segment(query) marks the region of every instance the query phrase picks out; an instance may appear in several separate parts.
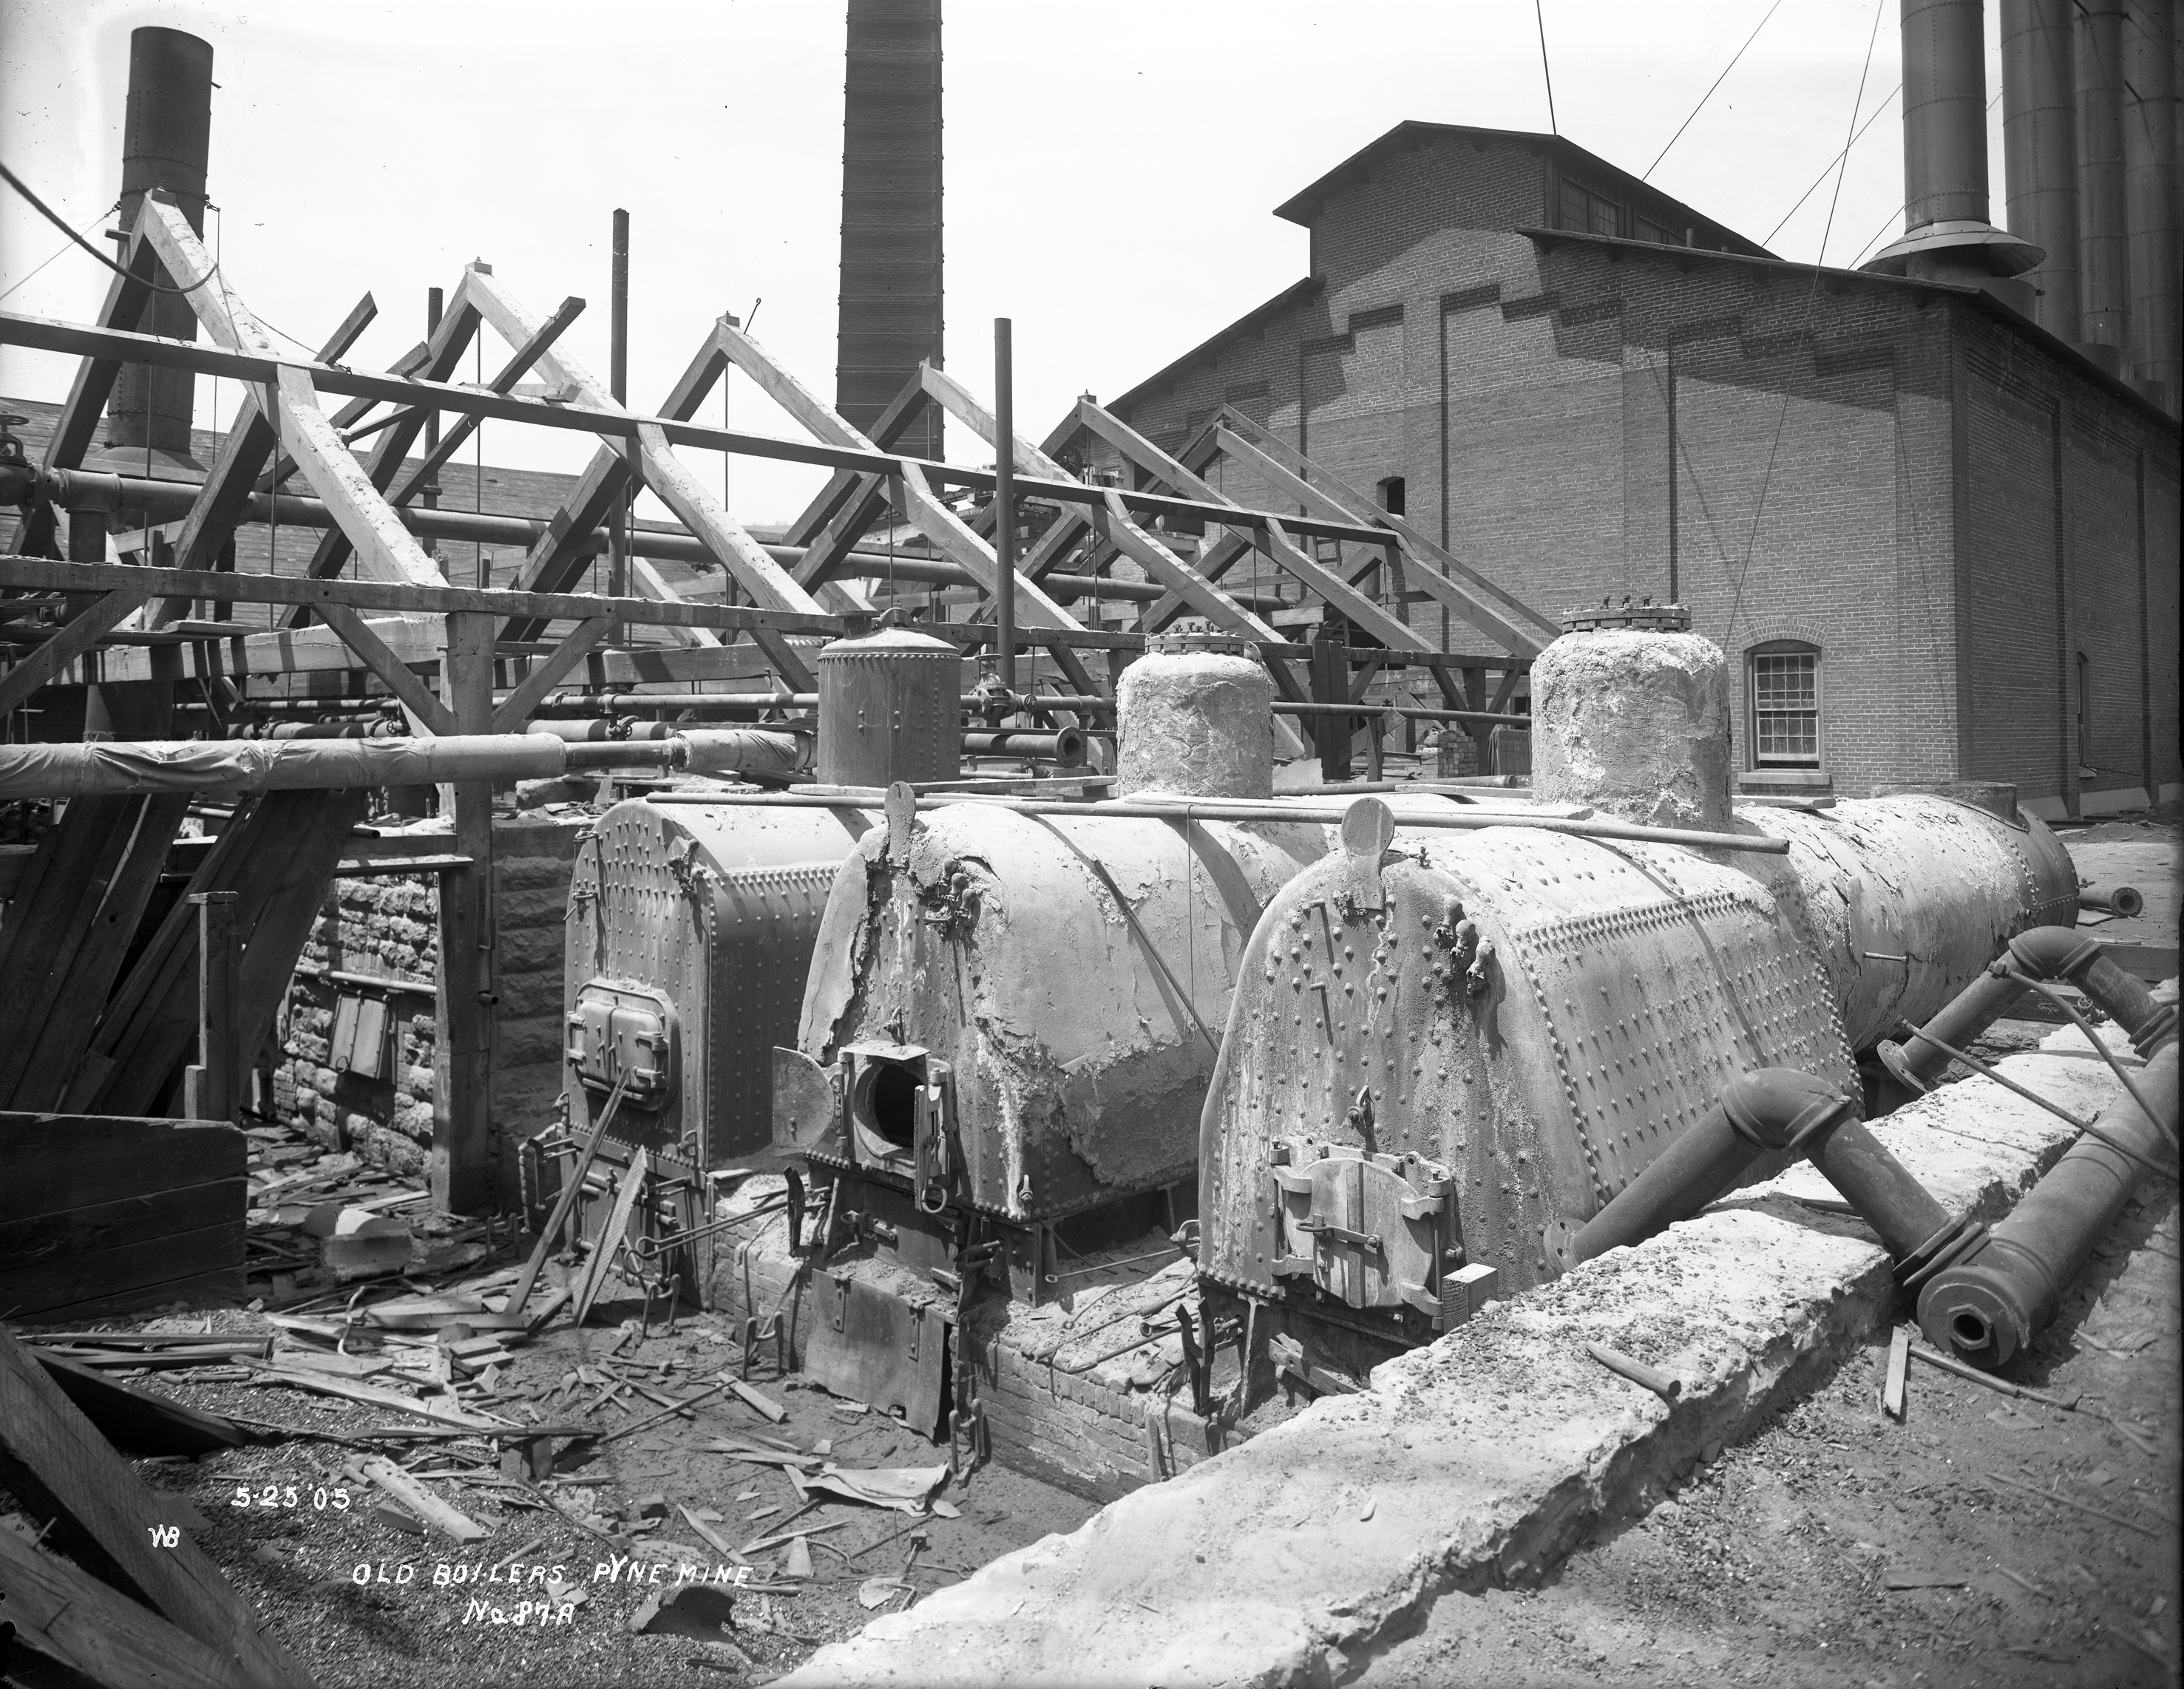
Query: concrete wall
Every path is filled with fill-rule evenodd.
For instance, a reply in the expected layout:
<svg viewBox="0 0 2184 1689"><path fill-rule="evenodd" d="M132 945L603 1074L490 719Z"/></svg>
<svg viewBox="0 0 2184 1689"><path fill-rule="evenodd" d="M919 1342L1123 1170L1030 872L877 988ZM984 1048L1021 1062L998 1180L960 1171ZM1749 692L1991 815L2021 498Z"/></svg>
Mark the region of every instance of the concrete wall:
<svg viewBox="0 0 2184 1689"><path fill-rule="evenodd" d="M437 975L437 887L431 875L336 881L307 946L289 1000L281 1057L273 1071L275 1112L332 1147L354 1148L370 1162L423 1177L432 1125L433 999L428 995L393 994L396 1057L385 1076L375 1080L335 1073L327 1063L336 998L342 991L381 993L320 978L323 970L431 981ZM493 1131L496 1188L504 1206L513 1206L518 1191L517 1144L552 1121L562 1079L563 948L566 892L584 818L566 820L524 819L496 822L494 989L499 997L493 1070Z"/></svg>

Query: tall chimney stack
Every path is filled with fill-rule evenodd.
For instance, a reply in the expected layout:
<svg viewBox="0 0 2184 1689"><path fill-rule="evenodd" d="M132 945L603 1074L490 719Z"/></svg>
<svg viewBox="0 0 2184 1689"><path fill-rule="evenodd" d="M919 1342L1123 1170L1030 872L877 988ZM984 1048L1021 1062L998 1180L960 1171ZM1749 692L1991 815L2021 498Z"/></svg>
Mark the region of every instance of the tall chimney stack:
<svg viewBox="0 0 2184 1689"><path fill-rule="evenodd" d="M2130 309L2129 239L2124 205L2122 47L2125 21L2123 0L2076 0L2079 21L2076 54L2081 186L2081 350L2119 378L2126 375Z"/></svg>
<svg viewBox="0 0 2184 1689"><path fill-rule="evenodd" d="M852 425L868 432L924 359L939 366L943 346L942 69L940 0L848 0L836 408ZM897 443L903 453L939 457L942 432L937 408L931 406Z"/></svg>
<svg viewBox="0 0 2184 1689"><path fill-rule="evenodd" d="M2124 191L2131 302L2127 344L2131 377L2146 396L2176 414L2180 399L2180 323L2176 146L2179 125L2176 17L2171 0L2137 0L2126 23L2123 41L2124 122Z"/></svg>
<svg viewBox="0 0 2184 1689"><path fill-rule="evenodd" d="M2073 0L2001 0L2006 194L2009 231L2044 251L2043 260L2023 278L2039 291L2034 315L2042 327L2067 343L2079 340L2081 308Z"/></svg>
<svg viewBox="0 0 2184 1689"><path fill-rule="evenodd" d="M1982 0L1902 0L1907 234L1864 266L1872 271L1982 286L2031 316L2034 300L2029 286L2007 281L2038 264L2043 255L2040 247L1989 223Z"/></svg>
<svg viewBox="0 0 2184 1689"><path fill-rule="evenodd" d="M202 234L205 209L214 53L210 43L178 30L147 26L132 31L123 155L120 220L123 231L133 230L147 192L163 189L175 199L192 229ZM156 476L203 471L191 454L194 376L185 370L130 364L119 371L108 408L106 440L112 467ZM190 301L173 293L154 294L144 330L164 337L194 341L198 327ZM159 280L174 285L162 269Z"/></svg>

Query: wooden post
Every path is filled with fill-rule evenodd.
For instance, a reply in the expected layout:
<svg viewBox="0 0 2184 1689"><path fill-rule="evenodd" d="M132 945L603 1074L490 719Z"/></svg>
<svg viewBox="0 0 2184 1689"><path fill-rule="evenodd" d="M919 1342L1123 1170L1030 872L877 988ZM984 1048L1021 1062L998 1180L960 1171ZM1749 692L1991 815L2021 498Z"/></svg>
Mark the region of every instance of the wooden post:
<svg viewBox="0 0 2184 1689"><path fill-rule="evenodd" d="M434 1072L434 1130L430 1165L433 1202L445 1212L470 1212L483 1208L493 1197L490 1064L494 1015L491 890L493 881L492 782L464 782L443 788L443 805L452 800L455 851L475 865L439 875L437 992ZM443 699L463 734L490 731L493 707L493 617L486 612L450 613L442 674Z"/></svg>
<svg viewBox="0 0 2184 1689"><path fill-rule="evenodd" d="M1349 703L1349 665L1343 643L1344 633L1340 619L1329 612L1311 643L1310 672L1312 701L1324 703ZM1313 716L1311 732L1318 745L1323 780L1331 782L1348 779L1351 768L1351 747L1356 722L1340 715L1325 714Z"/></svg>
<svg viewBox="0 0 2184 1689"><path fill-rule="evenodd" d="M237 1114L239 1074L239 959L236 923L237 897L234 892L191 893L187 901L197 908L198 930L198 1059L185 1073L184 1114L192 1120L232 1121Z"/></svg>

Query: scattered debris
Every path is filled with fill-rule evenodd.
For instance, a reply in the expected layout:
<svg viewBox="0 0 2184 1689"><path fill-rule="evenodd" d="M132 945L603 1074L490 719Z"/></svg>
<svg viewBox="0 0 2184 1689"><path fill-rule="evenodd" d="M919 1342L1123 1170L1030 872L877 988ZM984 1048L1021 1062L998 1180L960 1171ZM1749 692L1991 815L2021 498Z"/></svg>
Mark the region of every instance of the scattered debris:
<svg viewBox="0 0 2184 1689"><path fill-rule="evenodd" d="M650 1592L627 1622L632 1633L682 1636L702 1641L719 1641L732 1625L733 1601L731 1591L719 1585L697 1582L679 1584Z"/></svg>
<svg viewBox="0 0 2184 1689"><path fill-rule="evenodd" d="M409 1512L458 1542L465 1543L486 1539L491 1532L428 1492L412 1475L383 1458L376 1457L363 1463L362 1471L373 1482L400 1503Z"/></svg>
<svg viewBox="0 0 2184 1689"><path fill-rule="evenodd" d="M1586 1352L1596 1361L1623 1377L1657 1394L1665 1401L1673 1403L1680 1396L1681 1382L1655 1369L1597 1342L1586 1342Z"/></svg>
<svg viewBox="0 0 2184 1689"><path fill-rule="evenodd" d="M1906 1416L1906 1388L1910 1344L1909 1328L1899 1325L1892 1331L1882 1396L1882 1410L1886 1415L1901 1422Z"/></svg>

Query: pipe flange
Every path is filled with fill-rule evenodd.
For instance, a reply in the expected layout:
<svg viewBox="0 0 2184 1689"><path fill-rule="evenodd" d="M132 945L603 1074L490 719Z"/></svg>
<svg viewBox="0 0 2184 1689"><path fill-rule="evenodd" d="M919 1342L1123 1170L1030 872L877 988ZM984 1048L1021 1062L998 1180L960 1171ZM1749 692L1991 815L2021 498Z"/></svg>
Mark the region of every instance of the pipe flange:
<svg viewBox="0 0 2184 1689"><path fill-rule="evenodd" d="M1876 1047L1875 1054L1884 1067L1897 1081L1915 1095L1927 1095L1931 1087L1913 1069L1908 1058L1903 1046L1892 1040L1884 1040Z"/></svg>
<svg viewBox="0 0 2184 1689"><path fill-rule="evenodd" d="M1944 1270L1974 1253L1984 1246L1989 1230L1984 1223L1966 1215L1946 1225L1897 1264L1896 1275L1905 1292L1915 1300L1923 1286Z"/></svg>
<svg viewBox="0 0 2184 1689"><path fill-rule="evenodd" d="M1734 1131L1763 1152L1789 1150L1802 1153L1819 1135L1835 1125L1852 1106L1850 1101L1813 1075L1786 1068L1769 1068L1741 1075L1723 1089L1719 1102Z"/></svg>

